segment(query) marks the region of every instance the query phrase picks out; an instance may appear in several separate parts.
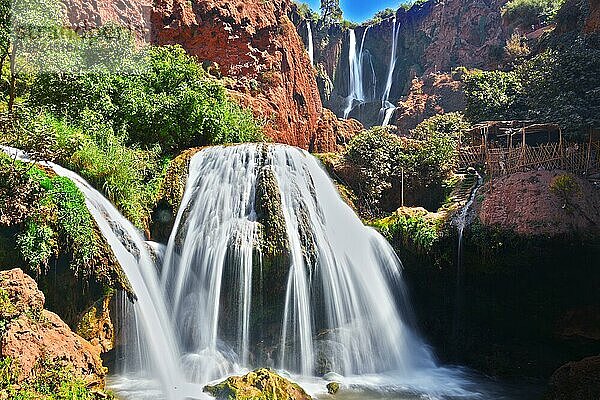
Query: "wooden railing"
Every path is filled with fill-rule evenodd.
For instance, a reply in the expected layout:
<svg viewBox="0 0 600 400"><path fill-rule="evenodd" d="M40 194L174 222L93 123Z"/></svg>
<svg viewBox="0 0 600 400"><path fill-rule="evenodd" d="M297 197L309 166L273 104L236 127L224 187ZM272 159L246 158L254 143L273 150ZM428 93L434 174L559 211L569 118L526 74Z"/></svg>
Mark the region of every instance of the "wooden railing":
<svg viewBox="0 0 600 400"><path fill-rule="evenodd" d="M496 176L541 169L548 170L559 169L579 174L587 174L600 173L600 141L584 143L545 143L538 146L530 146L526 145L515 147L504 148L480 146L463 147L459 149L459 166L463 168L477 165L484 166L487 173Z"/></svg>

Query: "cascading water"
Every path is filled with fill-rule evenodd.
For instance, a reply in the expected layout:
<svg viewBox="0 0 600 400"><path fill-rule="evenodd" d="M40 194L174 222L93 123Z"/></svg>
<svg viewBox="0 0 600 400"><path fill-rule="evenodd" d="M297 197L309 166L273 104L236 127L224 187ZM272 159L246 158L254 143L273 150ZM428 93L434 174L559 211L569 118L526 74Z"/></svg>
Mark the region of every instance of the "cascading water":
<svg viewBox="0 0 600 400"><path fill-rule="evenodd" d="M307 28L308 42L308 51L311 64L312 65L314 65L314 48L312 30L311 23L308 19L306 23Z"/></svg>
<svg viewBox="0 0 600 400"><path fill-rule="evenodd" d="M363 80L364 45L369 26L366 26L363 33L359 49L357 54L356 35L354 29L349 29L349 51L348 55L349 65L349 93L347 97L347 105L344 111L344 118L348 118L349 114L355 106L355 102L364 103L365 99ZM373 69L373 78L375 79L375 74ZM371 68L374 68L371 61Z"/></svg>
<svg viewBox="0 0 600 400"><path fill-rule="evenodd" d="M454 221L457 231L458 240L457 251L457 265L456 286L453 328L453 335L455 339L458 339L460 322L462 318L462 288L463 262L462 258L463 248L463 236L465 227L467 226L469 222L470 210L479 189L483 183L483 178L476 170L475 172L477 180L474 187L471 192L468 200L464 206L457 215Z"/></svg>
<svg viewBox="0 0 600 400"><path fill-rule="evenodd" d="M490 387L483 391L481 382L473 383L463 370L436 367L429 350L410 328L410 307L402 280L400 262L387 242L376 232L366 227L343 201L317 160L304 151L289 146L252 144L204 149L192 157L184 197L167 248L143 240L140 232L119 213L112 204L77 174L51 163L41 163L73 181L85 196L87 206L127 276L137 296L135 304L120 298L120 308L133 309L133 321L122 321L135 339L121 362L124 379L111 379L112 388L124 399L162 399L175 400L208 398L199 384L256 366L271 366L277 362L282 369L303 374L295 378L317 393L323 393L324 385L307 376L331 371L346 375L335 378L353 387L395 392L403 399L419 397L421 393L432 399L466 398L470 399L491 398L505 398ZM264 246L278 226L285 236L276 240L285 252L278 262L269 259L271 246ZM27 155L15 149L0 147L5 152L24 161L31 162ZM141 378L157 378L159 386ZM159 275L153 259L163 266Z"/></svg>
<svg viewBox="0 0 600 400"><path fill-rule="evenodd" d="M128 279L137 298L134 313L138 323L136 329L142 330L140 339L145 345L143 350L134 345L127 357L139 359L135 373L145 373L160 380L160 387L168 399L180 399L192 397L192 393L200 393L202 389L185 383L179 361L179 350L163 299L154 263L140 232L126 219L121 215L111 203L76 173L50 162L42 162L41 164L50 168L58 175L68 178L73 181L85 196L86 205ZM26 153L13 148L1 146L2 151L24 162L33 162Z"/></svg>
<svg viewBox="0 0 600 400"><path fill-rule="evenodd" d="M387 126L391 119L396 106L389 101L389 98L393 83L393 79L397 58L397 47L398 37L400 30L395 15L392 20L393 27L392 32L392 46L390 56L389 68L384 91L381 100L382 104L380 112L380 117L382 122L382 126Z"/></svg>
<svg viewBox="0 0 600 400"><path fill-rule="evenodd" d="M234 369L236 360L248 367L248 353L257 359L256 332L248 325L263 311L251 305L260 304L251 295L264 297L269 303L281 302L282 315L274 315L272 321L280 321L279 340L264 345L275 345L280 368L311 376L316 372L316 359L324 359L331 370L346 375L395 370L409 372L419 367L432 366L433 362L427 349L406 324L398 310L392 291L402 287L399 262L385 240L363 224L340 198L328 177L313 157L298 149L286 146L243 145L234 147L205 149L191 160L187 189L166 254L163 281L176 318L185 329L179 329L181 346L201 361L204 381L224 374L213 359L228 360L227 354L239 354L239 359L229 359L229 369ZM289 248L288 265L280 265L288 271L284 298L268 298L268 293L260 293L253 285L261 271L261 257L257 256L257 239L261 226L257 219L256 186L261 171L270 171L277 183L271 196L279 197ZM240 317L234 325L223 323L222 309ZM402 307L407 307L408 300L401 296ZM326 334L320 343L316 338L318 333ZM201 322L205 329L196 328ZM209 354L203 361L201 354Z"/></svg>

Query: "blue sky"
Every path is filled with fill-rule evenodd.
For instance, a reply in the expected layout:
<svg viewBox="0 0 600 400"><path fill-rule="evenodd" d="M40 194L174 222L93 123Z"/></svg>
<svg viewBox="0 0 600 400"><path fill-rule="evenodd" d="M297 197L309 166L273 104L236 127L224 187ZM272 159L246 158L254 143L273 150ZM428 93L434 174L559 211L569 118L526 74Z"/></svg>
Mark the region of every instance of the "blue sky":
<svg viewBox="0 0 600 400"><path fill-rule="evenodd" d="M387 8L397 8L406 1L398 0L340 0L340 4L343 11L345 19L358 23L363 22L373 16L378 11ZM313 10L318 12L320 7L320 0L297 0L309 4Z"/></svg>

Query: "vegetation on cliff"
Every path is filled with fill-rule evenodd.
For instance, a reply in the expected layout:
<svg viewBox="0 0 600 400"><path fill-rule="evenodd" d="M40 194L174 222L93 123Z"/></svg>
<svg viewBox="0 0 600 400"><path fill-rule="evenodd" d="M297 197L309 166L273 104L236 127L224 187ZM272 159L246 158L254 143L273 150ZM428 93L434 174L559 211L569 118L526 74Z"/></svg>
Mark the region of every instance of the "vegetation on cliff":
<svg viewBox="0 0 600 400"><path fill-rule="evenodd" d="M598 69L600 62L600 49L593 45L594 38L579 37L572 41L545 50L520 64L511 71L473 71L465 76L465 89L467 100L466 116L473 122L508 119L525 119L560 124L566 132L574 134L585 133L588 128L600 125L600 76Z"/></svg>
<svg viewBox="0 0 600 400"><path fill-rule="evenodd" d="M421 123L414 131L411 137L398 137L385 128L374 128L355 136L349 144L343 159L354 168L358 175L350 179L348 183L357 193L362 201L365 214L373 216L380 215L382 211L393 211L401 202L401 188L403 184L406 203L417 205L424 204L432 208L437 208L444 197L443 182L456 167L457 159L457 145L460 137L468 125L460 113L451 113L431 118Z"/></svg>
<svg viewBox="0 0 600 400"><path fill-rule="evenodd" d="M157 184L161 179L166 161L181 150L190 146L264 140L261 123L230 99L222 82L210 76L197 61L178 46L136 48L131 34L111 24L80 34L61 26L61 13L56 14L51 2L36 12L44 18L24 22L11 9L12 2L4 5L0 29L2 42L6 45L2 66L1 102L2 132L1 143L21 148L38 158L52 160L77 172L106 194L129 219L140 228L148 228L157 192ZM31 49L31 35L36 21L44 28L41 32L35 31L35 44L41 51Z"/></svg>

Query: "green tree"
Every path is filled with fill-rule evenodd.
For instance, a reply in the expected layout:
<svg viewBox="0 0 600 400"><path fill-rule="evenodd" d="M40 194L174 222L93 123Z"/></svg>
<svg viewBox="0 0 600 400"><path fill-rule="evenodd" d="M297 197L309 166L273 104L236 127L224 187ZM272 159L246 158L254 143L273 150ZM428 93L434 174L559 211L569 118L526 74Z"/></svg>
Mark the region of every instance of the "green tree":
<svg viewBox="0 0 600 400"><path fill-rule="evenodd" d="M343 19L343 13L339 4L339 0L321 0L321 18L325 25L330 25L338 23Z"/></svg>

